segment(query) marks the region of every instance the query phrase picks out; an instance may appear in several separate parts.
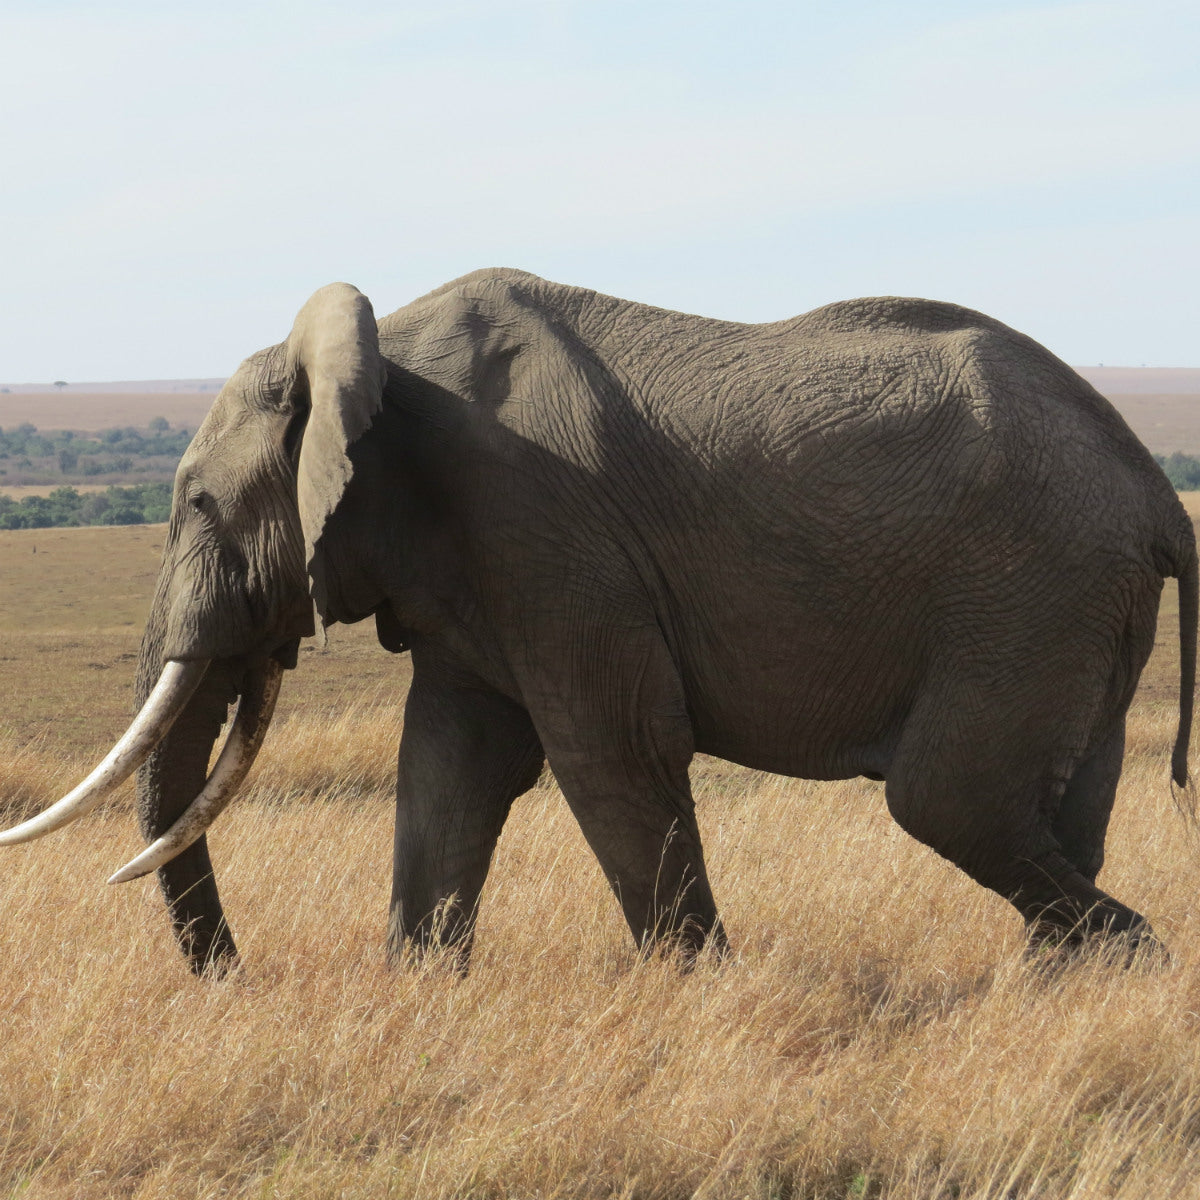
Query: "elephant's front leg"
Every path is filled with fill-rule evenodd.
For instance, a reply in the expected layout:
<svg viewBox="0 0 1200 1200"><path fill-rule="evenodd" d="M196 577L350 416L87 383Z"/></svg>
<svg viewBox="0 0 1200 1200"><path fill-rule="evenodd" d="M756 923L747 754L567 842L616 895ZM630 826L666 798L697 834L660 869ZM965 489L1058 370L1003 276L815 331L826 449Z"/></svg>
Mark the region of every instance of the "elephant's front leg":
<svg viewBox="0 0 1200 1200"><path fill-rule="evenodd" d="M443 673L415 662L399 755L393 881L388 940L390 961L399 962L409 945L419 953L436 944L457 947L461 969L465 969L470 953L477 905L497 840L513 800L536 783L545 756L526 710L495 692L446 679Z"/></svg>
<svg viewBox="0 0 1200 1200"><path fill-rule="evenodd" d="M635 629L610 637L602 628L594 638L579 635L574 642L574 668L557 693L534 712L552 769L621 906L633 936L643 951L665 942L678 948L690 959L710 940L721 951L727 944L707 876L688 774L694 743L680 679L658 629Z"/></svg>

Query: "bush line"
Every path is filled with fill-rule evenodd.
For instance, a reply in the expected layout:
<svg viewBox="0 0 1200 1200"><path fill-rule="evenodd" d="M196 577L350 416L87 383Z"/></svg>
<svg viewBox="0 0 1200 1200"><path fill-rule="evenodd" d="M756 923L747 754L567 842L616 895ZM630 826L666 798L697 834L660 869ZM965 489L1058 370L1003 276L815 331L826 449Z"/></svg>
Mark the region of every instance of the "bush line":
<svg viewBox="0 0 1200 1200"><path fill-rule="evenodd" d="M126 525L165 522L170 516L172 483L156 482L123 487L111 486L101 492L81 493L72 486L58 487L47 496L26 496L19 501L0 495L0 529L16 529L108 525Z"/></svg>
<svg viewBox="0 0 1200 1200"><path fill-rule="evenodd" d="M1156 461L1164 471L1171 483L1177 491L1189 491L1200 490L1200 458L1179 452L1175 452L1168 456L1157 454L1153 455Z"/></svg>

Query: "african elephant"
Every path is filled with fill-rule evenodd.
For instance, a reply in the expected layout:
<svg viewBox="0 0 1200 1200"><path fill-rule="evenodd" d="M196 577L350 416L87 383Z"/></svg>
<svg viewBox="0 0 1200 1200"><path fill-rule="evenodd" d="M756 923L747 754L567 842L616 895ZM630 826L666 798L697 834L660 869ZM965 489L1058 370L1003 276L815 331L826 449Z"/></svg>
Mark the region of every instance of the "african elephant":
<svg viewBox="0 0 1200 1200"><path fill-rule="evenodd" d="M1101 932L1148 938L1146 921L1095 885L1122 760L1125 714L1152 645L1163 577L1180 579L1182 684L1172 776L1185 785L1196 653L1197 561L1192 527L1166 478L1111 405L1047 350L990 318L950 304L892 297L837 303L776 324L745 325L660 310L509 270L483 270L450 283L376 323L368 299L346 283L322 288L303 306L286 341L247 358L221 392L178 470L166 549L138 668L142 715L89 782L3 839L21 841L78 816L139 763L139 825L153 845L114 880L157 869L178 939L194 969L223 968L235 957L202 831L236 790L268 724L280 678L314 624L374 619L384 648L412 652L413 678L399 751L390 951L445 941L467 958L478 899L506 813L548 760L642 947L666 938L687 954L725 939L708 881L687 773L696 750L793 777L885 779L888 808L901 827L1016 906L1034 938L1074 941ZM241 700L223 753L206 784L207 759L231 702Z"/></svg>

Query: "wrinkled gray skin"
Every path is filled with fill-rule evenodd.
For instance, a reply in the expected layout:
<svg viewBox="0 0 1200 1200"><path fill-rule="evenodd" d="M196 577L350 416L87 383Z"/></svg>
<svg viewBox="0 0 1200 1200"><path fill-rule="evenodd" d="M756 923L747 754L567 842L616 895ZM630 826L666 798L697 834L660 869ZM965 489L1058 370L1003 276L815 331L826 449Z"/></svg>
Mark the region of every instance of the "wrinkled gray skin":
<svg viewBox="0 0 1200 1200"><path fill-rule="evenodd" d="M1046 350L993 320L948 304L885 297L835 304L786 322L748 326L658 310L505 269L460 278L379 322L354 288L331 284L305 305L287 342L248 359L222 391L179 470L168 543L140 663L143 696L167 658L216 658L202 689L140 776L140 822L147 838L159 835L199 789L215 735L249 667L272 655L290 665L317 609L326 623L376 618L381 643L414 659L399 759L390 950L446 940L468 955L475 909L507 811L548 760L641 946L667 937L689 952L724 937L705 870L687 771L696 750L772 772L817 779L885 778L888 808L904 829L1015 905L1035 938L1078 939L1098 930L1148 937L1144 918L1095 887L1123 752L1125 714L1152 643L1163 576L1181 577L1183 689L1174 775L1185 781L1196 628L1196 554L1191 526L1167 480L1109 403ZM226 967L235 954L203 839L159 873L181 943L196 970Z"/></svg>

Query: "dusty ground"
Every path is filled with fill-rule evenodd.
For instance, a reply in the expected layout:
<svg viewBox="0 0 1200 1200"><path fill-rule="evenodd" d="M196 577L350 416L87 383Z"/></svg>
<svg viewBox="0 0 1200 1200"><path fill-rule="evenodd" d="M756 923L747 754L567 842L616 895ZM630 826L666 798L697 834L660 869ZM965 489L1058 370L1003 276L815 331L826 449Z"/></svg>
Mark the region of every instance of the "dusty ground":
<svg viewBox="0 0 1200 1200"><path fill-rule="evenodd" d="M1179 452L1200 457L1200 394L1144 395L1113 394L1109 398L1142 442L1154 453L1165 454Z"/></svg>
<svg viewBox="0 0 1200 1200"><path fill-rule="evenodd" d="M69 429L84 432L92 432L108 428L130 426L144 429L155 416L165 417L173 427L186 427L194 432L215 399L213 392L193 394L168 392L164 393L97 394L75 393L68 389L61 393L47 394L0 394L0 427L11 427L27 422L41 429Z"/></svg>

